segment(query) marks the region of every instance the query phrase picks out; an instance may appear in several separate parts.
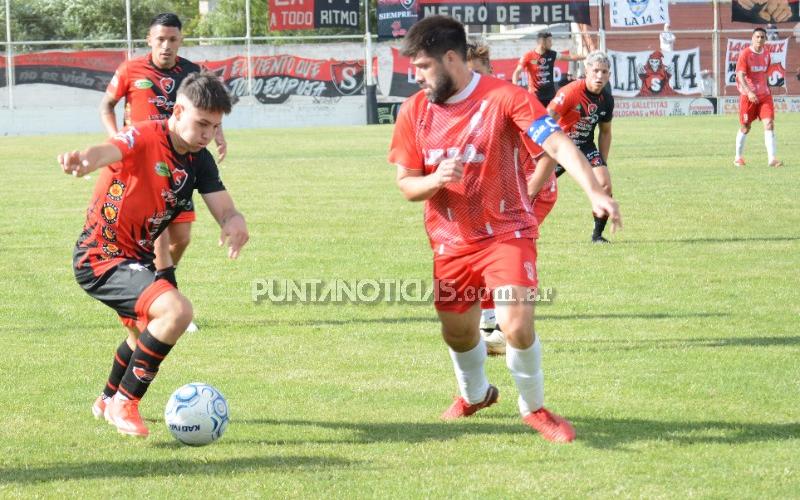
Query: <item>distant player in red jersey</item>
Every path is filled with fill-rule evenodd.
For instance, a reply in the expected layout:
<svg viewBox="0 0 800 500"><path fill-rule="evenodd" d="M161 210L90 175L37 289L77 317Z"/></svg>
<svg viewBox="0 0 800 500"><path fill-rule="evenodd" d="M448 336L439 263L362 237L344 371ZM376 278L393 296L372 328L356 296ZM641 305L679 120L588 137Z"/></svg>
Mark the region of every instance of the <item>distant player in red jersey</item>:
<svg viewBox="0 0 800 500"><path fill-rule="evenodd" d="M591 166L595 178L608 196L612 196L611 180L607 162L611 146L611 122L613 117L614 101L608 83L609 78L610 60L604 52L595 51L587 55L585 63L586 77L575 81L561 88L556 97L548 107L549 114L569 136L584 155ZM607 217L594 211L593 215L594 219L594 228L591 239L592 243L609 243L603 234L607 221ZM560 164L556 169L556 174L560 175L565 171ZM595 145L595 127L600 128ZM550 158L543 158L542 163L552 162Z"/></svg>
<svg viewBox="0 0 800 500"><path fill-rule="evenodd" d="M754 29L751 40L751 45L740 52L736 67L736 73L737 87L740 93L739 118L741 127L737 134L734 165L738 167L744 167L746 163L743 157L744 146L746 137L750 130L752 122L758 119L763 120L764 128L765 144L768 156L768 167L780 167L784 164L776 158L776 148L774 130L774 106L767 80L768 70L770 63L770 53L765 49L766 35L766 30L760 27Z"/></svg>
<svg viewBox="0 0 800 500"><path fill-rule="evenodd" d="M395 126L388 159L397 166L397 185L408 201L425 201L425 224L434 256L435 305L442 325L443 336L450 349L460 395L441 417L447 421L468 416L497 402L499 390L488 382L484 370L487 349L478 331L480 299L488 289L494 293L498 319L507 340L506 361L519 391L518 404L524 423L554 442L572 442L576 433L569 422L545 409L540 343L533 331L534 299L537 285L536 250L537 222L530 206L524 172L519 167L520 154L538 154L542 149L562 163L586 191L596 212L610 215L616 225L622 222L616 202L604 193L591 174L589 164L533 96L508 82L475 74L467 68L464 25L446 16L429 16L417 22L406 35L401 50L415 68L415 77L422 90L403 103Z"/></svg>
<svg viewBox="0 0 800 500"><path fill-rule="evenodd" d="M554 169L555 164L551 161L549 169L537 169L536 160L530 155L524 155L523 166L528 182L528 192L538 226L541 226L557 200L557 184ZM500 355L505 354L506 344L504 335L497 324L493 301L490 296L481 301L481 319L479 325L487 347L488 355ZM482 43L469 43L467 50L467 64L469 69L481 75L491 75L492 71L489 47Z"/></svg>
<svg viewBox="0 0 800 500"><path fill-rule="evenodd" d="M192 193L196 188L222 229L221 241L228 241L230 258L236 258L248 238L247 226L221 181L213 158L206 148L221 124L222 116L231 111L231 99L223 83L212 73L194 73L185 79L177 94L174 111L168 120L138 122L124 128L105 144L59 155L58 160L65 174L81 176L103 167L90 202L85 225L74 249L73 268L78 283L89 295L114 309L128 330L128 338L118 346L106 386L91 408L96 418L104 417L122 433L145 437L149 433L139 414L138 405L158 371L160 365L192 319L192 305L169 280L156 277L154 264L156 245L164 242L159 236L180 213L191 206ZM169 251L161 256L169 263Z"/></svg>
<svg viewBox="0 0 800 500"><path fill-rule="evenodd" d="M523 72L527 73L527 79L529 92L534 93L541 103L546 107L556 94L556 81L560 80L560 75L555 74L555 64L557 60L574 61L582 60L584 56L564 55L552 50L552 34L546 30L537 34L537 46L532 50L524 54L520 59L512 77L512 81L515 85L519 83L520 78Z"/></svg>
<svg viewBox="0 0 800 500"><path fill-rule="evenodd" d="M108 87L100 106L101 119L109 136L113 137L119 131L115 108L119 100L125 99L124 125L129 125L136 122L167 119L171 116L177 92L184 78L202 69L197 65L177 55L182 42L181 21L174 13L164 13L156 16L151 22L147 39L151 52L147 55L126 61L119 66ZM176 285L175 269L191 240L191 223L197 219L193 208L182 212L168 228L169 249L173 266L166 267L162 262L161 255L157 253L156 264L158 271ZM215 136L219 161L225 158L227 147L221 126ZM196 328L192 322L190 331Z"/></svg>

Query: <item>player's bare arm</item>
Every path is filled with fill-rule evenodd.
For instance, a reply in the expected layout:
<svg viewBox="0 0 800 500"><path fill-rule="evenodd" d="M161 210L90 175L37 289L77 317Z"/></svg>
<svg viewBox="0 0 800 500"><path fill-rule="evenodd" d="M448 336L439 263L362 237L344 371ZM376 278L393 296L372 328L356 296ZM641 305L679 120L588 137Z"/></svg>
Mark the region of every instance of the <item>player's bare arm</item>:
<svg viewBox="0 0 800 500"><path fill-rule="evenodd" d="M174 264L169 250L170 246L170 242L169 231L163 231L156 240L154 244L155 248L155 256L154 263L157 270L167 269L175 265Z"/></svg>
<svg viewBox="0 0 800 500"><path fill-rule="evenodd" d="M523 70L523 66L520 64L518 64L514 71L512 75L512 82L514 85L518 85L519 83L520 76Z"/></svg>
<svg viewBox="0 0 800 500"><path fill-rule="evenodd" d="M607 162L608 161L612 140L612 129L611 122L601 122L597 125L599 129L598 134L598 147L602 158Z"/></svg>
<svg viewBox="0 0 800 500"><path fill-rule="evenodd" d="M557 53L556 58L557 60L568 61L577 61L584 60L586 55L582 55L578 54L574 55L570 53L566 54Z"/></svg>
<svg viewBox="0 0 800 500"><path fill-rule="evenodd" d="M228 257L235 260L238 256L242 247L246 244L249 239L249 234L244 216L236 209L233 200L227 191L219 191L213 193L203 194L202 196L209 210L219 225L221 229L219 244L222 246L227 242L229 248L228 253Z"/></svg>
<svg viewBox="0 0 800 500"><path fill-rule="evenodd" d="M98 169L106 166L112 163L122 160L122 154L118 148L112 144L103 144L91 147L83 151L76 151L66 152L58 155L58 161L61 166L64 173L78 177L82 177Z"/></svg>
<svg viewBox="0 0 800 500"><path fill-rule="evenodd" d="M101 101L99 108L101 121L109 137L113 137L118 131L117 124L117 120L115 112L115 107L118 102L114 97L106 93Z"/></svg>
<svg viewBox="0 0 800 500"><path fill-rule="evenodd" d="M556 166L556 161L546 154L542 154L539 158L536 159L536 168L527 182L527 192L530 199L533 199L541 190L548 181Z"/></svg>
<svg viewBox="0 0 800 500"><path fill-rule="evenodd" d="M758 102L757 96L753 90L747 82L745 72L737 72L737 79L741 88L746 90L746 94L749 101L754 103Z"/></svg>
<svg viewBox="0 0 800 500"><path fill-rule="evenodd" d="M227 143L223 131L221 123L216 131L215 136L215 141L217 148L217 162L220 163L223 161L226 156L227 152Z"/></svg>
<svg viewBox="0 0 800 500"><path fill-rule="evenodd" d="M612 222L612 232L622 228L622 219L617 202L606 194L591 171L591 167L585 157L569 138L566 134L560 131L556 131L549 135L542 145L545 152L557 161L575 180L588 196L592 205L593 212L599 216L607 216Z"/></svg>
<svg viewBox="0 0 800 500"><path fill-rule="evenodd" d="M396 183L398 187L408 201L423 201L429 199L440 189L448 183L459 182L463 176L463 164L460 159L454 158L442 160L438 166L436 171L425 176L421 170L414 170L408 169L401 165L397 165L397 172Z"/></svg>

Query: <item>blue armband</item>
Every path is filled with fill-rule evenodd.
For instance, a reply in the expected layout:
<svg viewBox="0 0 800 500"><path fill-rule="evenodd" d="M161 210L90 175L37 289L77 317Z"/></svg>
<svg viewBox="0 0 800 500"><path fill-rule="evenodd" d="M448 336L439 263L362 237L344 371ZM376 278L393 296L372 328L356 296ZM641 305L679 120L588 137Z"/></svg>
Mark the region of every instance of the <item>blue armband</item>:
<svg viewBox="0 0 800 500"><path fill-rule="evenodd" d="M527 135L537 144L541 146L550 135L557 131L561 131L561 129L553 118L548 115L544 115L533 122L527 131Z"/></svg>

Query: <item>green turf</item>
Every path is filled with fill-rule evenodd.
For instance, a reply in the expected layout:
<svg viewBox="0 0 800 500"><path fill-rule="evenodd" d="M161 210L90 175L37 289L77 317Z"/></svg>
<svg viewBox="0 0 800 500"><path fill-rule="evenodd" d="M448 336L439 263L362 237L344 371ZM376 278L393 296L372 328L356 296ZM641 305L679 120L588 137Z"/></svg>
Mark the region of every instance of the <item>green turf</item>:
<svg viewBox="0 0 800 500"><path fill-rule="evenodd" d="M422 205L406 202L394 186L394 169L384 163L391 127L228 131L230 153L221 173L249 223L252 239L237 262L228 261L216 244L218 231L203 208L179 275L182 290L193 302L201 332L184 337L165 363L141 407L153 433L148 440L125 439L90 417L90 404L102 385L122 332L111 311L82 293L70 271L71 250L82 223L92 184L60 174L54 158L61 150L85 147L102 136L1 137L0 240L0 496L79 497L460 497L645 497L787 498L800 496L800 339L797 322L800 311L800 163L800 114L778 116L778 148L787 168L767 170L760 123L748 137L746 170L731 167L736 117L616 119L610 162L615 194L623 210L625 229L609 247L587 244L592 225L588 204L571 180L561 181L559 202L543 227L538 249L541 286L555 289L555 301L539 307L537 329L543 340L547 404L575 422L579 439L569 447L549 444L522 426L516 412L515 391L502 358L488 360L487 373L501 391L501 403L467 421L446 425L437 418L456 390L451 366L430 304L277 305L251 302L251 283L257 279L429 279L431 257L422 225ZM178 446L163 424L162 410L171 391L189 381L205 381L219 387L229 400L232 422L222 441L203 449Z"/></svg>

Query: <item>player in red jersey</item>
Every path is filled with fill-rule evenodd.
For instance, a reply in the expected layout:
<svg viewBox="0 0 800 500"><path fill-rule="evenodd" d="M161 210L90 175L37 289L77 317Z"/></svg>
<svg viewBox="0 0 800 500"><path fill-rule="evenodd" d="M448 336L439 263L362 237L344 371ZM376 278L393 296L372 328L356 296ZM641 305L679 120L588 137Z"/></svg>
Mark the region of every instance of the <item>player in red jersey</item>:
<svg viewBox="0 0 800 500"><path fill-rule="evenodd" d="M555 98L548 107L548 113L570 137L585 156L597 181L608 195L612 196L611 179L607 164L607 160L611 145L611 122L613 117L614 99L608 86L610 61L605 52L595 51L587 55L585 63L586 77L575 81L561 88ZM594 211L594 228L591 239L592 243L609 243L603 234L608 218ZM555 171L558 176L565 171L560 164ZM595 127L600 129L595 146ZM541 163L553 162L550 158L544 158Z"/></svg>
<svg viewBox="0 0 800 500"><path fill-rule="evenodd" d="M106 386L93 405L93 412L97 418L104 415L121 433L143 437L149 434L138 411L139 402L157 373L160 365L192 319L192 304L168 280L156 278L154 263L157 245L167 241L157 238L177 216L192 205L192 193L196 188L222 229L221 241L229 241L229 258L236 258L248 238L246 223L221 181L213 158L206 148L220 126L223 114L230 113L231 99L223 83L212 73L194 73L185 79L177 94L174 111L168 120L137 122L125 128L104 144L59 155L58 160L65 173L82 176L103 167L90 202L85 225L74 249L73 267L77 282L89 295L114 309L128 330L128 337L118 347ZM169 263L169 251L161 255Z"/></svg>
<svg viewBox="0 0 800 500"><path fill-rule="evenodd" d="M535 94L539 101L546 107L556 94L556 81L561 78L555 74L555 64L556 60L575 61L582 60L584 56L564 55L552 50L552 34L546 30L537 34L537 46L532 50L524 54L520 59L512 77L512 83L518 84L521 74L526 71L529 92Z"/></svg>
<svg viewBox="0 0 800 500"><path fill-rule="evenodd" d="M167 119L171 116L177 92L182 81L189 75L201 71L199 66L177 55L182 42L181 22L177 15L170 13L156 15L151 22L146 40L152 51L145 56L128 60L119 66L107 89L100 106L101 119L109 136L113 137L118 131L115 107L119 100L125 99L124 125L129 125L136 122ZM160 276L164 276L177 286L174 269L191 241L191 223L196 220L194 208L182 212L168 228L169 248L172 266L165 266L159 251L156 258L156 264ZM225 158L227 147L221 126L215 136L219 161ZM197 328L191 322L190 331Z"/></svg>
<svg viewBox="0 0 800 500"><path fill-rule="evenodd" d="M498 390L488 382L484 370L486 348L478 330L480 297L486 289L494 292L498 320L507 338L506 361L519 391L518 404L524 423L554 442L570 442L576 435L570 423L544 408L540 342L533 332L534 299L537 285L536 250L537 222L530 206L524 172L519 168L520 154L538 154L542 149L565 165L588 195L596 212L610 215L616 226L622 222L616 202L605 194L592 176L588 163L533 96L510 83L472 73L466 65L466 42L463 24L446 16L429 16L416 23L405 36L402 50L415 68L415 77L422 90L403 103L395 126L388 159L397 166L397 185L408 201L425 201L425 225L434 254L435 305L442 325L443 336L450 349L460 395L441 417L447 420L468 416L497 402Z"/></svg>
<svg viewBox="0 0 800 500"><path fill-rule="evenodd" d="M557 185L553 162L548 169L538 169L535 159L530 155L523 155L522 159L528 183L528 193L538 226L541 226L545 218L552 209L557 199ZM505 336L497 324L492 297L486 297L481 303L481 317L479 325L489 355L500 355L505 354L506 346ZM492 75L489 47L482 43L469 43L467 50L467 64L469 69L481 75Z"/></svg>
<svg viewBox="0 0 800 500"><path fill-rule="evenodd" d="M740 52L736 67L736 73L737 87L740 93L739 116L740 128L737 134L734 165L741 168L746 165L743 154L746 137L750 130L752 122L758 119L763 120L764 128L765 144L768 156L768 167L780 167L784 164L776 158L776 150L774 130L774 106L767 80L768 70L770 63L770 53L765 49L766 35L766 30L760 27L754 29L751 40L751 45Z"/></svg>

